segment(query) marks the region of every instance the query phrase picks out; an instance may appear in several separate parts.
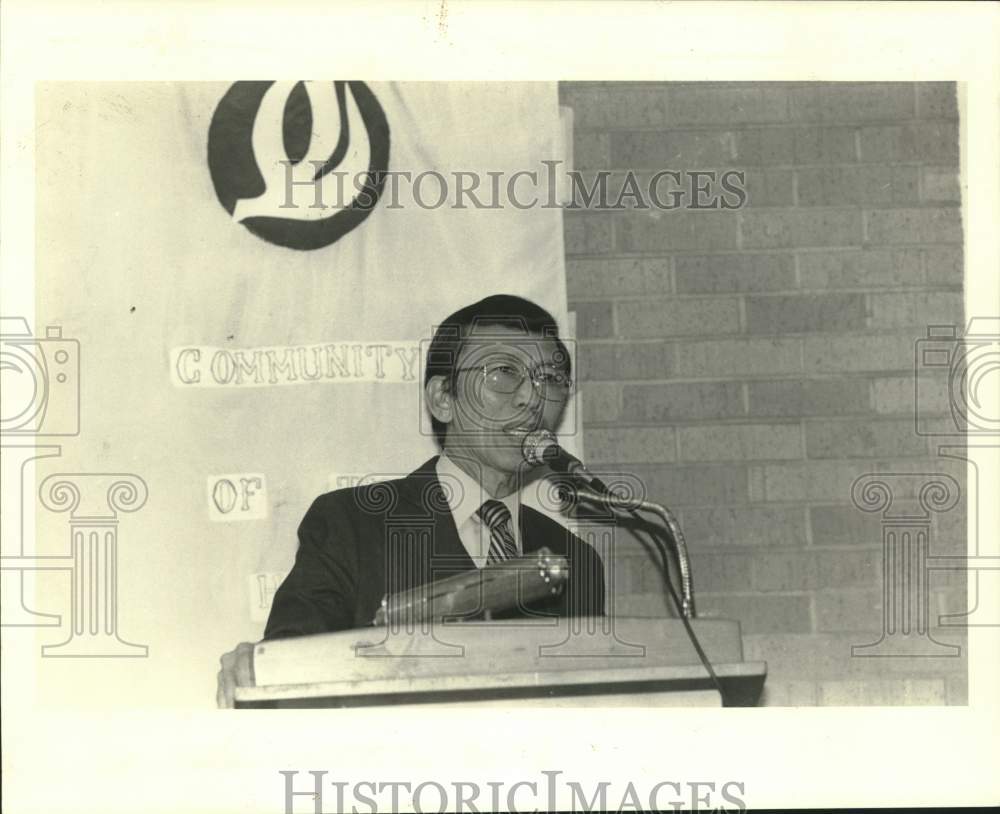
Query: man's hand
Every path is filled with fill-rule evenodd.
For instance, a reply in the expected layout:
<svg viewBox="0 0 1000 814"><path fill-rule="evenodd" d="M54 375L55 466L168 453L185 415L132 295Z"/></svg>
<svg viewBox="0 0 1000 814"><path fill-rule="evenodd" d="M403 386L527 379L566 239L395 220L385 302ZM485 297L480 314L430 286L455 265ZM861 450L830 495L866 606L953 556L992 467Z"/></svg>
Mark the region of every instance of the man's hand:
<svg viewBox="0 0 1000 814"><path fill-rule="evenodd" d="M224 654L220 659L221 667L217 679L217 706L221 708L234 708L234 691L237 686L253 686L252 665L252 656L255 643L242 642L233 650Z"/></svg>

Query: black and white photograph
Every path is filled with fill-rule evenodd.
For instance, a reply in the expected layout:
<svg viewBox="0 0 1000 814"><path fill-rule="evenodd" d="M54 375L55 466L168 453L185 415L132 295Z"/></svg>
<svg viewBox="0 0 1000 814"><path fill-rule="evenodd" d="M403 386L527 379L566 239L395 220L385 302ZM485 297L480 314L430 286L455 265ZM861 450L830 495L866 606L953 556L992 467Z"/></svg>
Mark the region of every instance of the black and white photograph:
<svg viewBox="0 0 1000 814"><path fill-rule="evenodd" d="M252 36L264 36L281 15L254 4L83 24L87 5L5 13L2 252L4 793L11 812L153 811L739 810L790 807L996 803L997 439L1000 437L997 52L981 48L1000 27L997 9L955 3L954 37L926 69L908 69L945 4L872 5L872 29L832 23L835 4L387 4L383 44L374 10L307 6L281 23L303 35L251 54ZM726 56L702 39L703 66L646 49L672 22L704 33L714 6L762 33ZM565 62L507 65L516 43L489 45L491 26L553 45ZM839 66L830 44L810 52L811 19L865 50L863 66ZM391 52L381 67L358 41L325 55L308 47L372 20L372 45ZM802 33L767 52L753 45L773 41L750 8L788 13L779 27ZM633 37L635 53L597 53L604 24ZM84 40L65 39L76 24L108 46L88 67ZM874 760L909 779L869 778Z"/></svg>

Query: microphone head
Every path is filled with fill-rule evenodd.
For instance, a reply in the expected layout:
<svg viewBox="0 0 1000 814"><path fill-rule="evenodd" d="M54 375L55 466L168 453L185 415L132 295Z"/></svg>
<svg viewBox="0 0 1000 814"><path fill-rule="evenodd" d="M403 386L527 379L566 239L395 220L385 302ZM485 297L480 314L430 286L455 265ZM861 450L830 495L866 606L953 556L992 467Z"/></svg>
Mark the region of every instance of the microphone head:
<svg viewBox="0 0 1000 814"><path fill-rule="evenodd" d="M552 452L546 455L547 450L558 450L558 443L555 435L550 430L538 429L526 434L522 441L521 449L524 460L533 465L547 464L552 456Z"/></svg>

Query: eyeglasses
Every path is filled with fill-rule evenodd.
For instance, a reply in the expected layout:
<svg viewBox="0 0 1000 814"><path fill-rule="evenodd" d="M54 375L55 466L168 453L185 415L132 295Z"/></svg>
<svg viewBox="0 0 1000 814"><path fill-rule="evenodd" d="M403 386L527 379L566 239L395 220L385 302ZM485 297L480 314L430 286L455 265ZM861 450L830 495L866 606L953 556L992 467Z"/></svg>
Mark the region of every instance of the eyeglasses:
<svg viewBox="0 0 1000 814"><path fill-rule="evenodd" d="M500 395L513 395L523 384L529 377L535 390L546 399L564 399L571 394L574 380L562 371L549 365L539 364L530 368L519 362L505 360L464 367L455 368L455 372L466 371L477 371L482 373L484 386L491 391Z"/></svg>

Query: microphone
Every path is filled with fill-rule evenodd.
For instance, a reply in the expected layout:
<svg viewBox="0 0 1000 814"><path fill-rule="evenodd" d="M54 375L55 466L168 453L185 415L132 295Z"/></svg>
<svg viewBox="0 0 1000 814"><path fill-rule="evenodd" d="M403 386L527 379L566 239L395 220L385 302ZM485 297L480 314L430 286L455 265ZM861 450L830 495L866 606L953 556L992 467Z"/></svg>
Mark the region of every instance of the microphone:
<svg viewBox="0 0 1000 814"><path fill-rule="evenodd" d="M522 441L521 450L524 460L533 465L547 465L554 471L567 474L578 479L591 488L603 493L609 492L607 486L598 478L590 472L582 462L559 445L555 435L551 431L540 429L528 433Z"/></svg>

